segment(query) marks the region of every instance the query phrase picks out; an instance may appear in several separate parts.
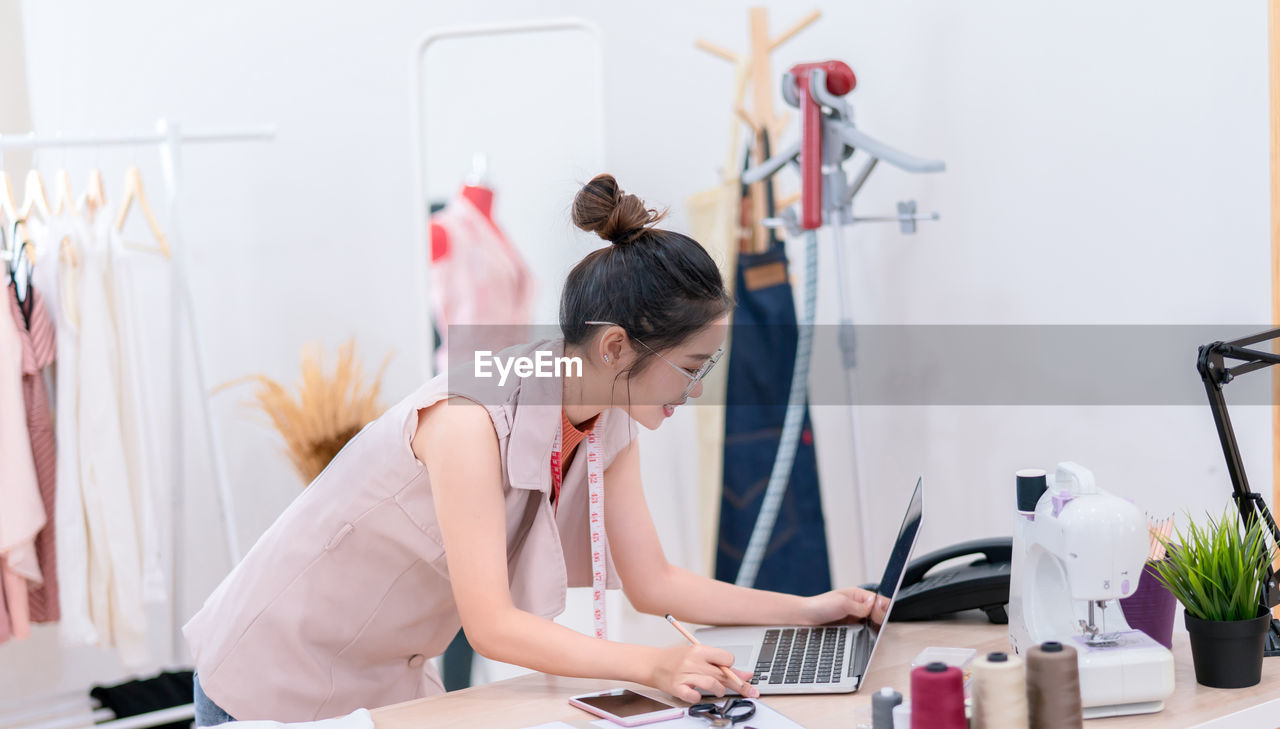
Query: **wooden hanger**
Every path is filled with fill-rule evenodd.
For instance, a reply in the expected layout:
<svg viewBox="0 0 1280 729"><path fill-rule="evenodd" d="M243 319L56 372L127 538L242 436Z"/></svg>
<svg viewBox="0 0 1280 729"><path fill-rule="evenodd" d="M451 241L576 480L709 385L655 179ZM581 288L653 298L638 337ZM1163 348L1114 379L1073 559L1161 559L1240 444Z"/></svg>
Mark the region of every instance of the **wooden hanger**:
<svg viewBox="0 0 1280 729"><path fill-rule="evenodd" d="M65 169L57 171L54 185L56 197L53 207L53 210L56 215L68 214L74 211L75 205L74 196L68 172Z"/></svg>
<svg viewBox="0 0 1280 729"><path fill-rule="evenodd" d="M42 220L48 221L52 216L42 178L37 170L29 170L24 188L24 199L21 207L18 211L18 218L24 222L19 226L22 232L22 239L30 263L34 264L36 260L35 244L29 237L29 231L26 223L30 218L33 209L40 214Z"/></svg>
<svg viewBox="0 0 1280 729"><path fill-rule="evenodd" d="M20 219L14 197L12 185L6 172L0 171L0 211L4 214L6 223L10 224Z"/></svg>
<svg viewBox="0 0 1280 729"><path fill-rule="evenodd" d="M142 183L140 172L137 167L131 167L126 172L124 197L114 224L117 232L122 231L132 203L136 200L157 243L155 248L125 244L140 250L158 251L167 259L170 255L170 249L163 231L147 199Z"/></svg>
<svg viewBox="0 0 1280 729"><path fill-rule="evenodd" d="M88 187L85 194L85 203L90 213L95 213L106 204L106 199L101 171L94 169L89 172L89 178Z"/></svg>
<svg viewBox="0 0 1280 729"><path fill-rule="evenodd" d="M18 219L10 182L7 172L0 170L0 242L4 247L3 251L7 266L5 270L6 278L10 272L18 247L17 241L10 241L8 227L13 221Z"/></svg>
<svg viewBox="0 0 1280 729"><path fill-rule="evenodd" d="M26 220L33 208L46 220L51 217L51 210L41 176L37 170L30 170L27 175L24 193L24 200L18 216Z"/></svg>
<svg viewBox="0 0 1280 729"><path fill-rule="evenodd" d="M10 250L15 259L24 250L30 264L35 264L35 257L34 246L30 244L26 229L22 223L25 219L23 215L19 214L13 193L13 187L7 173L0 171L0 213L3 213L3 223L6 227L6 234L13 233L16 239L9 241ZM9 265L15 265L12 260ZM14 226L11 230L8 226Z"/></svg>
<svg viewBox="0 0 1280 729"><path fill-rule="evenodd" d="M72 241L70 236L64 236L59 244L59 256L62 261L70 266L75 267L79 265L79 261L78 254Z"/></svg>
<svg viewBox="0 0 1280 729"><path fill-rule="evenodd" d="M58 286L61 299L61 305L69 322L77 329L80 325L80 320L78 296L78 287L74 285ZM59 245L59 259L68 270L64 270L64 275L78 275L72 271L79 267L80 263L77 251L69 236L64 236Z"/></svg>
<svg viewBox="0 0 1280 729"><path fill-rule="evenodd" d="M69 173L63 168L56 173L55 182L56 199L53 208L55 215L69 215L75 212L75 199ZM62 262L72 267L77 267L79 263L78 255L70 237L65 235L58 245L58 256Z"/></svg>

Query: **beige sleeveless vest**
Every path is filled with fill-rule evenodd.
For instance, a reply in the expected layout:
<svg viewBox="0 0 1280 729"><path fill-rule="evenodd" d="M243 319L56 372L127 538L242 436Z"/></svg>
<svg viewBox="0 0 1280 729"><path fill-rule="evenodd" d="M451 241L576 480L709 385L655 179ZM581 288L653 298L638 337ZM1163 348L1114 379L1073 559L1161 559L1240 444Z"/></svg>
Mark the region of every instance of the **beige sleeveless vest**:
<svg viewBox="0 0 1280 729"><path fill-rule="evenodd" d="M518 608L549 619L564 611L566 587L591 585L585 458L574 459L564 479L559 510L549 504L551 447L561 424L561 378L510 376L503 388L493 380L452 377L447 373L436 377L364 428L268 529L184 628L204 692L237 720L311 721L440 693L444 688L427 659L442 653L460 627L432 497L429 474L410 448L419 410L456 394L483 404L491 416L500 446L511 595ZM602 437L606 468L636 433L635 424L622 409L608 409L594 425ZM540 349L561 357L563 340L547 340L505 349L502 356L529 355ZM620 587L610 558L609 588Z"/></svg>

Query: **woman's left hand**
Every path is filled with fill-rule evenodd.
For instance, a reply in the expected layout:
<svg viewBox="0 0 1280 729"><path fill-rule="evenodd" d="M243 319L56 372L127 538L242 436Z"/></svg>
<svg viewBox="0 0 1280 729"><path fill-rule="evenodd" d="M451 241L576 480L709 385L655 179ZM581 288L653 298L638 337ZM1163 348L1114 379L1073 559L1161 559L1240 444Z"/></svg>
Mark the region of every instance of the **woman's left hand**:
<svg viewBox="0 0 1280 729"><path fill-rule="evenodd" d="M805 598L803 624L821 625L829 623L850 622L863 619L867 619L878 625L883 624L889 601L887 597L881 596L874 592L856 588L845 588Z"/></svg>

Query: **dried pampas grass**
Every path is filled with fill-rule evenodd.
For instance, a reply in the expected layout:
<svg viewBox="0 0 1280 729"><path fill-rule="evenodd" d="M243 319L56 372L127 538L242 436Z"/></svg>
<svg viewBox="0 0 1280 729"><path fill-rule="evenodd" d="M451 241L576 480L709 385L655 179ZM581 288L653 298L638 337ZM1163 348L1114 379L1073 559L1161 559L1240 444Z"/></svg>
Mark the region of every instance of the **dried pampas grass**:
<svg viewBox="0 0 1280 729"><path fill-rule="evenodd" d="M307 484L313 481L345 445L368 423L380 415L384 408L379 399L381 381L391 355L385 358L372 383L366 384L362 366L356 355L354 338L339 346L336 367L331 375L324 372L322 348L318 345L307 346L301 356L301 376L296 395L280 383L264 375L252 375L239 379L227 385L250 381L258 383L254 405L266 414L285 442L286 452L297 472Z"/></svg>

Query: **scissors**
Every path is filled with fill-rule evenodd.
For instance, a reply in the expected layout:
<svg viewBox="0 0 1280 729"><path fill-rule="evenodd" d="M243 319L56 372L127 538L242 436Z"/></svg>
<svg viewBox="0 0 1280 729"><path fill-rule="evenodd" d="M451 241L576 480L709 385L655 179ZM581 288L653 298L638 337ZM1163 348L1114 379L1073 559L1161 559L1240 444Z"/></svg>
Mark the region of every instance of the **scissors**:
<svg viewBox="0 0 1280 729"><path fill-rule="evenodd" d="M688 716L705 719L711 727L730 727L751 717L756 713L756 707L753 701L743 698L732 698L726 700L723 706L712 703L700 703L689 707Z"/></svg>

